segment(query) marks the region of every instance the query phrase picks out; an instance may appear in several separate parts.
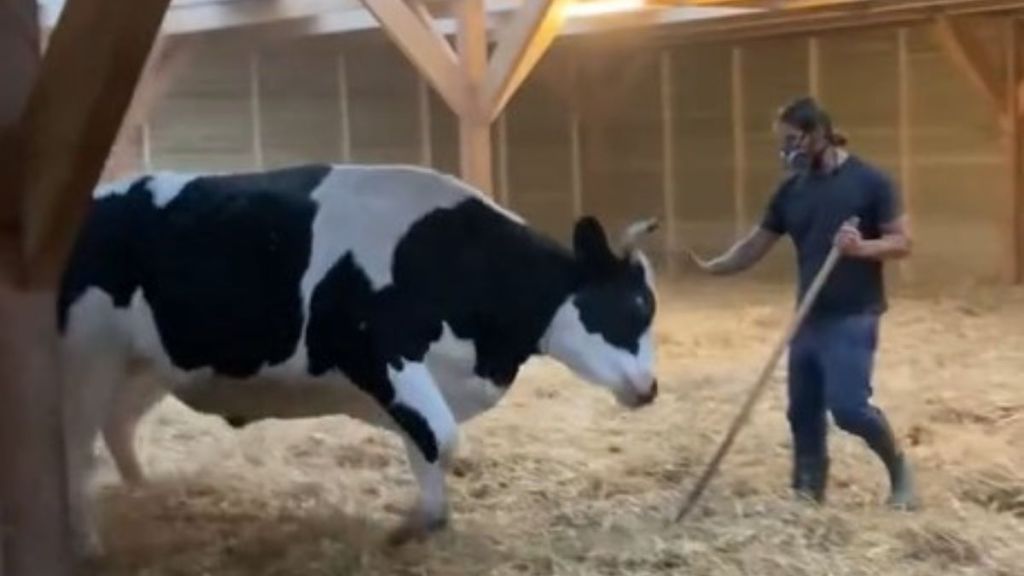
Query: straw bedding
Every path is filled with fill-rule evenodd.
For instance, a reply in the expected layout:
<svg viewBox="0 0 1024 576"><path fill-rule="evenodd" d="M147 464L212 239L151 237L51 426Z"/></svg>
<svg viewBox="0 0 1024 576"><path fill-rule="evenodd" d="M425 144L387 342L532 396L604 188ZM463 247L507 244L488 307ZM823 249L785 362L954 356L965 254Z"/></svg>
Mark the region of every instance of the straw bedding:
<svg viewBox="0 0 1024 576"><path fill-rule="evenodd" d="M975 290L939 297L895 298L882 333L875 398L886 409L915 462L925 509L911 514L887 511L882 505L886 488L883 469L859 442L832 429L833 472L828 506L818 508L792 501L788 493L789 443L785 419L784 364L696 511L682 526L670 522L683 496L710 457L788 318L791 290L731 281L727 284L688 283L662 288L658 332L661 395L654 406L632 413L619 408L607 393L583 383L552 362L533 361L499 407L463 428L463 448L451 477L452 528L427 542L391 551L382 542L416 492L398 440L342 417L290 422L269 421L237 431L168 399L144 420L138 447L153 484L133 491L120 486L104 453L101 477L104 531L110 554L98 566L103 574L187 575L453 574L645 574L821 576L976 574L1010 576L1024 572L1024 292Z"/></svg>

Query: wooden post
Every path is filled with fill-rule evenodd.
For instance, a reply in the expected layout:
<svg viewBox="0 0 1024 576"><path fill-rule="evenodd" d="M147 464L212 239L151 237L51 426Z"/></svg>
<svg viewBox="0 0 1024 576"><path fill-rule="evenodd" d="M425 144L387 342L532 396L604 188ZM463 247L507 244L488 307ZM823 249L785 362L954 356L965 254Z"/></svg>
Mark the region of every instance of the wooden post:
<svg viewBox="0 0 1024 576"><path fill-rule="evenodd" d="M127 109L170 0L137 0L128 4L97 0L69 0L65 5L58 25L50 37L46 57L40 67L37 11L34 0L1 0L0 5L0 149L0 243L0 375L0 497L3 507L3 572L8 576L60 576L71 573L67 518L67 493L60 400L61 369L56 353L55 287L88 204Z"/></svg>
<svg viewBox="0 0 1024 576"><path fill-rule="evenodd" d="M570 101L569 109L570 165L572 214L574 221L582 216L584 208L583 201L583 181L582 158L581 125L581 117L578 98L579 82L578 56L575 52L570 55L569 68L569 83L572 88L574 96Z"/></svg>
<svg viewBox="0 0 1024 576"><path fill-rule="evenodd" d="M672 55L670 49L662 49L659 62L660 74L660 86L662 121L663 194L664 230L664 257L669 273L673 274L676 270L674 254L676 237L676 204L674 120L674 91L672 71Z"/></svg>
<svg viewBox="0 0 1024 576"><path fill-rule="evenodd" d="M812 97L816 99L821 99L820 72L820 46L818 37L811 35L808 39L808 70L809 92Z"/></svg>
<svg viewBox="0 0 1024 576"><path fill-rule="evenodd" d="M508 128L507 123L508 109L498 117L497 124L498 175L498 186L499 202L506 207L511 207L511 191L510 186L509 163Z"/></svg>
<svg viewBox="0 0 1024 576"><path fill-rule="evenodd" d="M255 49L250 53L249 62L249 91L252 134L252 149L254 168L258 170L264 168L264 161L262 135L262 118L260 70L260 59L259 52Z"/></svg>
<svg viewBox="0 0 1024 576"><path fill-rule="evenodd" d="M9 576L66 575L71 573L67 529L66 491L58 383L53 353L54 336L52 292L20 290L16 282L22 271L18 191L6 187L18 185L18 162L12 162L20 143L16 133L18 119L24 111L40 66L41 59L36 0L0 0L0 193L5 201L0 206L0 266L4 267L0 276L0 381L0 573Z"/></svg>
<svg viewBox="0 0 1024 576"><path fill-rule="evenodd" d="M1020 119L1021 113L1018 90L1022 80L1018 34L1018 24L1014 18L1007 18L1005 22L1006 68L1005 98L1006 102L1006 132L1009 176L1008 180L1009 216L1008 227L1010 231L1009 250L1011 256L1009 266L1009 278L1013 284L1021 284L1024 274L1024 186L1022 186L1021 139Z"/></svg>
<svg viewBox="0 0 1024 576"><path fill-rule="evenodd" d="M465 79L464 86L465 94L462 100L466 104L459 115L460 153L460 166L463 179L487 193L492 193L493 183L490 132L490 122L482 105L482 90L488 62L485 14L482 0L458 0L458 22L457 44L461 67Z"/></svg>
<svg viewBox="0 0 1024 576"><path fill-rule="evenodd" d="M914 196L912 136L911 91L912 85L909 50L909 31L906 27L902 27L897 30L898 48L898 138L900 183L905 213L913 226ZM909 258L901 261L898 268L902 279L906 282L913 282L913 266Z"/></svg>
<svg viewBox="0 0 1024 576"><path fill-rule="evenodd" d="M352 161L351 125L350 118L350 103L347 71L346 58L344 53L339 53L337 64L339 104L340 127L340 151L341 161L347 163Z"/></svg>
<svg viewBox="0 0 1024 576"><path fill-rule="evenodd" d="M743 73L743 49L739 46L734 46L731 52L731 88L733 143L734 161L734 184L735 232L736 238L740 238L747 233L746 227L748 223L746 195L747 181L747 160L745 130L745 108Z"/></svg>

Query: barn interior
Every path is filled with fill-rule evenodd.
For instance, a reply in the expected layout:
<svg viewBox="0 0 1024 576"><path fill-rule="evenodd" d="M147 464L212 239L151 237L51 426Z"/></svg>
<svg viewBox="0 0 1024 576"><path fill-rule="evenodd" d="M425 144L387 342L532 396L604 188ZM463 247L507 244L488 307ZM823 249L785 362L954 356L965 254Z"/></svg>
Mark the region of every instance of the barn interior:
<svg viewBox="0 0 1024 576"><path fill-rule="evenodd" d="M658 352L663 394L653 407L631 414L550 361L533 361L499 407L463 428L465 446L452 477L454 526L438 538L394 552L378 544L415 492L398 439L339 416L299 422L267 421L237 430L168 399L145 418L139 449L154 484L129 490L106 459L101 477L104 534L112 548L97 568L104 574L702 574L815 575L1018 574L1024 555L1024 341L1024 216L1021 151L1023 1L987 0L135 0L136 7L119 14L96 0L4 0L0 2L0 78L0 130L20 134L2 145L33 151L19 171L0 163L4 193L22 196L17 244L28 262L8 267L40 271L38 283L10 280L18 297L32 298L49 280L93 184L151 170L248 171L308 162L417 164L461 176L561 242L568 242L574 219L591 213L614 231L639 218L657 217L662 225L645 247L657 266L659 287ZM814 95L829 110L853 151L887 171L903 195L915 243L913 257L886 267L893 302L883 328L874 389L913 460L926 506L910 515L884 510L885 473L858 440L833 432L833 479L827 507L794 503L788 492L789 460L784 361L773 372L768 391L691 520L673 523L674 511L704 468L793 312L794 253L787 242L744 278L708 279L691 269L684 251L717 255L757 223L782 174L771 124L779 106L800 95ZM13 377L4 390L4 415L27 401L38 409L4 429L4 463L44 467L14 454L27 433L42 447L53 441L36 427L49 414L43 391L21 394ZM18 548L24 533L7 538L3 565L8 574L67 573L33 568L54 558ZM40 56L34 69L11 56L31 12ZM6 502L26 501L24 515L45 513L23 499L33 471L4 486ZM22 349L0 358L10 374ZM17 320L18 299L0 314Z"/></svg>

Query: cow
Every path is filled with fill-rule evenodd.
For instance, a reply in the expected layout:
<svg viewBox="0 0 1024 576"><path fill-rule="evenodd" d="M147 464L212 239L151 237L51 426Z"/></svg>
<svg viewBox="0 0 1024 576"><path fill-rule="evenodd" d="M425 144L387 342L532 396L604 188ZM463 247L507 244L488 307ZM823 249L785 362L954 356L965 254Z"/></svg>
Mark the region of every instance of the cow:
<svg viewBox="0 0 1024 576"><path fill-rule="evenodd" d="M145 481L133 447L136 422L167 393L199 412L218 415L236 427L265 418L302 418L342 414L399 435L419 489L418 502L389 536L396 545L444 528L449 520L446 478L456 448L460 424L495 406L512 384L521 366L533 356L551 357L584 380L608 389L623 407L640 408L657 397L652 326L656 309L654 272L638 241L658 225L654 218L630 225L615 246L596 217L582 216L574 222L570 247L532 229L522 218L454 176L417 166L303 164L261 171L192 173L166 171L144 173L97 187L65 269L57 299L60 351L66 376L64 408L67 436L70 511L76 551L86 557L103 553L86 484L93 467L93 444L101 433L124 482Z"/></svg>

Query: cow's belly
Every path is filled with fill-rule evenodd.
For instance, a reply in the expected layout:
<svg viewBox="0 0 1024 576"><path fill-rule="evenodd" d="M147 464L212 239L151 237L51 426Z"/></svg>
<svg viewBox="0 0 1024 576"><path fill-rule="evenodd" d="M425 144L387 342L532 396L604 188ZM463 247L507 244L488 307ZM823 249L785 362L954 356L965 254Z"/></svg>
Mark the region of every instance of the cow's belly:
<svg viewBox="0 0 1024 576"><path fill-rule="evenodd" d="M268 418L287 419L345 415L376 425L389 425L385 414L372 398L348 382L340 378L309 379L290 381L268 378L236 379L215 377L192 380L176 385L172 391L178 399L196 411L247 421L253 421Z"/></svg>

